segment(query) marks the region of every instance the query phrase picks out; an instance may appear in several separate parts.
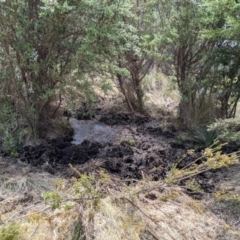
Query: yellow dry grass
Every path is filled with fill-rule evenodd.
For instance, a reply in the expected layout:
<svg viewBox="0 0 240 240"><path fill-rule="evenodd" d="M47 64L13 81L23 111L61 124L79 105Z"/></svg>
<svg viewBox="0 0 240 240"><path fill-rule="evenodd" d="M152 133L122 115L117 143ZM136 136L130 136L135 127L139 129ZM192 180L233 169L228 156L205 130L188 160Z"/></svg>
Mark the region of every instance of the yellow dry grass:
<svg viewBox="0 0 240 240"><path fill-rule="evenodd" d="M137 240L148 239L179 240L194 239L199 240L218 239L219 235L225 235L227 230L225 229L226 224L215 216L200 202L194 200L187 196L180 187L173 186L169 187L162 182L154 182L140 181L134 186L121 186L108 189L108 196L102 197L97 211L94 215L94 236L96 240L124 240L122 239ZM23 239L46 240L71 240L74 232L74 223L78 219L79 205L73 201L66 201L62 204L61 209L51 210L49 206L44 204L43 199L39 198L39 203L31 207L32 203L18 203L18 207L2 215L2 223L11 219L10 224L12 220L20 224ZM83 208L83 212L90 210ZM36 174L40 182L40 176ZM48 182L52 181L49 177Z"/></svg>

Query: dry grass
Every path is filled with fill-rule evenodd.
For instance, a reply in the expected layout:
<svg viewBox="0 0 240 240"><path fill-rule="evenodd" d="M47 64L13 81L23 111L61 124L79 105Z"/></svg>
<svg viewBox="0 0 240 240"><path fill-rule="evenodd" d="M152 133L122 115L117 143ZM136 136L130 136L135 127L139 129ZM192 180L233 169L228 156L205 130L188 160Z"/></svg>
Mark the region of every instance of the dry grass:
<svg viewBox="0 0 240 240"><path fill-rule="evenodd" d="M116 182L109 181L104 186L108 194L100 197L98 206L93 213L93 227L91 232L96 240L121 240L126 239L133 240L154 239L180 240L191 239L202 240L219 239L219 235L225 236L227 234L224 222L218 219L203 206L201 202L194 201L188 196L184 192L180 187L173 186L169 187L162 182L156 182L140 181L134 186L116 185ZM38 199L38 204L34 204L30 201L24 203L18 202L18 207L10 210L6 213L2 215L2 221L6 223L5 228L13 221L18 223L23 232L22 239L69 240L76 239L77 233L85 228L78 221L80 212L84 216L89 217L93 208L85 208L81 209L81 206L91 206L90 204L82 205L77 201L73 201L69 199L70 193L66 195L68 191L64 188L63 193L59 192L63 197L63 203L60 208L52 211L48 205L45 205L43 200ZM18 194L20 189L31 189L37 192L44 188L46 180L49 184L52 180L49 176L36 174L36 181L28 183L25 177L20 181L18 188L7 188L6 191L14 190ZM91 239L85 231L86 239ZM7 182L13 182L9 178ZM64 200L64 195L68 198ZM85 225L89 221L86 219ZM37 186L35 182L38 182Z"/></svg>
<svg viewBox="0 0 240 240"><path fill-rule="evenodd" d="M158 112L157 109L160 109L165 112L170 112L176 116L178 110L177 110L180 100L180 94L177 88L177 86L173 79L164 75L163 73L157 72L154 70L149 74L148 74L144 80L143 84L145 95L145 103L148 109L154 109L154 110L151 114Z"/></svg>
<svg viewBox="0 0 240 240"><path fill-rule="evenodd" d="M93 212L93 227L91 232L96 240L121 240L125 239L134 240L153 240L158 239L177 240L194 239L198 240L223 239L238 239L237 236L225 222L208 210L208 207L201 202L194 200L185 194L182 188L175 186L168 187L164 182L150 182L145 180L139 182L133 186L124 186L123 182L114 181L110 175L103 186L107 194L100 196L98 208ZM52 211L49 205L46 205L40 195L40 191L54 190L53 178L49 175L36 173L22 176L18 175L15 180L12 178L5 178L1 187L1 191L13 195L0 202L3 206L8 206L8 209L1 209L1 221L6 225L0 225L0 230L2 226L7 227L13 222L17 223L18 229L21 233L21 238L25 240L68 240L79 239L77 232L82 231L84 228L79 221L79 213L86 217L86 222L83 224L87 224L89 215L93 209L89 207L81 209L81 204L77 201L70 200L71 193L66 188L59 192L63 199L63 203L60 208ZM31 199L24 195L22 191L35 192L38 196L35 200ZM14 187L10 187L12 182Z"/></svg>
<svg viewBox="0 0 240 240"><path fill-rule="evenodd" d="M54 185L49 182L49 178L50 178L49 174L45 173L37 173L39 174L33 173L29 173L25 175L16 175L11 177L1 176L0 177L0 195L4 195L6 196L9 194L15 194L19 193L30 192L41 193L47 191L51 191L54 189Z"/></svg>
<svg viewBox="0 0 240 240"><path fill-rule="evenodd" d="M130 189L131 194L126 193L120 195L116 192L101 200L101 207L95 218L95 223L96 239L113 239L117 240L124 239L165 239L170 240L174 239L178 240L193 239L217 239L219 234L225 232L224 224L204 208L201 203L193 200L184 193L180 187L167 187L160 183L148 183L148 191L141 183ZM165 195L170 196L166 201L161 198Z"/></svg>

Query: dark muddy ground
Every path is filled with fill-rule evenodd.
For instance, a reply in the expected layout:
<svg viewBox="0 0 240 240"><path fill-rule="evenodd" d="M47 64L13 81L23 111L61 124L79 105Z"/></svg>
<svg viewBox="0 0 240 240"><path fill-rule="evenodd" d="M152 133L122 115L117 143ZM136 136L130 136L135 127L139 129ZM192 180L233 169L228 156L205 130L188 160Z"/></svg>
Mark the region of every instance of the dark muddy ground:
<svg viewBox="0 0 240 240"><path fill-rule="evenodd" d="M98 120L80 120L72 119L70 120L75 132L74 136L58 139L53 139L47 143L36 146L26 146L20 158L21 161L48 172L52 174L62 173L66 178L75 175L74 171L67 166L71 164L81 172L92 172L101 168L112 174L116 174L123 179L127 180L147 178L151 180L157 180L164 179L167 173L176 161L189 149L196 149L200 152L201 148L196 142L188 140L179 140L175 127L170 124L166 127L162 127L162 120L153 120L148 117L134 116L124 113L117 113L110 112L99 116ZM205 192L213 192L217 179L212 176L216 173L213 171L201 175L196 179ZM180 168L194 160L195 158L188 156L179 165ZM193 197L199 198L202 196L194 196Z"/></svg>
<svg viewBox="0 0 240 240"><path fill-rule="evenodd" d="M26 146L18 159L11 158L0 161L0 173L3 177L0 186L3 186L2 182L14 176L15 185L20 185L18 193L24 194L9 203L8 196L4 191L0 198L0 213L10 212L10 209L15 209L18 205L17 200L25 205L24 201L37 202L41 200L40 196L42 192L51 192L54 187L54 183L53 179L77 177L76 171L68 166L70 164L80 172L97 173L102 169L109 173L114 181L121 183L123 181L130 184L142 179L153 180L161 180L165 178L173 165L185 154L186 156L177 167L181 168L197 158L204 147L192 138L181 135L175 128L169 119L152 119L148 117L136 116L132 116L126 113L121 113L107 112L109 113L99 114L94 120L79 116L75 118L70 118L70 123L75 131L74 135L59 139L54 139L37 146ZM201 188L201 192L195 192L187 188L186 182L179 183L184 186L181 189L191 197L200 201L208 211L216 215L218 219L222 219L231 226L233 230L237 231L240 223L239 218L239 205L234 202L220 202L213 197L216 191L229 191L229 189L235 193L240 194L239 180L240 178L240 165L237 167L206 172L196 177L196 182L198 182ZM240 148L234 144L230 144L224 147L223 151L229 153L237 150ZM191 155L186 154L189 149L196 149L196 154ZM35 189L37 185L39 195L33 194L31 189ZM23 192L21 186L27 185L29 191ZM216 239L220 240L236 239L225 237ZM181 212L177 212L174 216L178 216ZM10 185L6 181L5 186ZM201 228L198 223L197 221L197 227ZM173 203L177 205L180 203Z"/></svg>

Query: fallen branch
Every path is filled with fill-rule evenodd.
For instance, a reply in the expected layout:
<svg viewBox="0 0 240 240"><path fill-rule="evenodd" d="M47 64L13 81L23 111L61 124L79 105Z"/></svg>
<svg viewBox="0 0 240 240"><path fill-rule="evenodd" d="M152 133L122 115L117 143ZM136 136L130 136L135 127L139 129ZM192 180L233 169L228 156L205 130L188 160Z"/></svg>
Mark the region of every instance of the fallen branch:
<svg viewBox="0 0 240 240"><path fill-rule="evenodd" d="M31 240L37 231L39 227L39 224L35 229L31 235L29 239Z"/></svg>
<svg viewBox="0 0 240 240"><path fill-rule="evenodd" d="M40 204L34 205L32 205L18 212L13 215L7 220L3 223L1 224L0 228L1 228L7 224L8 223L15 220L14 217L18 215L19 214L23 213L25 211L37 206L42 204L41 202Z"/></svg>
<svg viewBox="0 0 240 240"><path fill-rule="evenodd" d="M175 238L168 232L164 229L152 218L144 212L142 212L144 211L129 199L125 197L124 197L120 199L126 200L136 208L145 216L149 219L155 224L168 234L172 239L177 240L176 238Z"/></svg>
<svg viewBox="0 0 240 240"><path fill-rule="evenodd" d="M13 218L19 214L23 213L23 212L36 206L37 205L33 205L31 206L30 206L26 208L21 211L14 214L6 221L3 223L2 224L0 227L1 228L7 224L8 223L14 221L30 216L32 214L29 214L15 218ZM40 213L45 211L51 207L49 206L50 207L45 207L45 208L35 213Z"/></svg>

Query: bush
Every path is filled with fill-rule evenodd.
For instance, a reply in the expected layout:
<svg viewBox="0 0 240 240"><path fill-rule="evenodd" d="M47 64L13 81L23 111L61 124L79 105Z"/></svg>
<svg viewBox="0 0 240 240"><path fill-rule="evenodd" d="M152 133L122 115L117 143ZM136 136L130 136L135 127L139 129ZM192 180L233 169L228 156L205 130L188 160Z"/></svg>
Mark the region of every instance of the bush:
<svg viewBox="0 0 240 240"><path fill-rule="evenodd" d="M22 142L21 137L21 132L18 125L17 115L14 111L14 106L10 103L12 102L5 101L1 101L0 104L1 111L0 114L0 135L1 151L8 153L14 156L18 155L18 153L21 149Z"/></svg>
<svg viewBox="0 0 240 240"><path fill-rule="evenodd" d="M207 147L208 147L213 144L217 136L216 135L215 131L207 131L209 130L205 127L200 127L202 128L198 128L193 132L194 138L194 140L202 146Z"/></svg>
<svg viewBox="0 0 240 240"><path fill-rule="evenodd" d="M11 224L1 229L0 234L0 239L3 240L23 240L24 238L22 236L22 232L19 225L15 223L11 223Z"/></svg>
<svg viewBox="0 0 240 240"><path fill-rule="evenodd" d="M238 144L240 144L240 122L238 118L233 118L229 119L225 119L223 120L221 119L217 120L212 124L208 126L208 131L211 132L216 132L217 138L219 140L225 142L235 142Z"/></svg>

